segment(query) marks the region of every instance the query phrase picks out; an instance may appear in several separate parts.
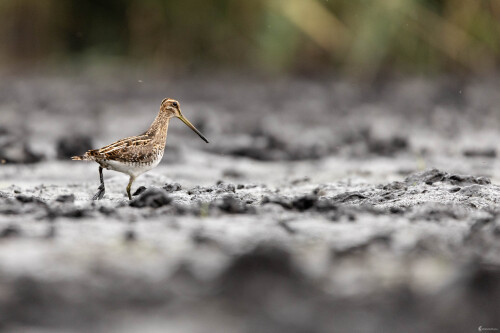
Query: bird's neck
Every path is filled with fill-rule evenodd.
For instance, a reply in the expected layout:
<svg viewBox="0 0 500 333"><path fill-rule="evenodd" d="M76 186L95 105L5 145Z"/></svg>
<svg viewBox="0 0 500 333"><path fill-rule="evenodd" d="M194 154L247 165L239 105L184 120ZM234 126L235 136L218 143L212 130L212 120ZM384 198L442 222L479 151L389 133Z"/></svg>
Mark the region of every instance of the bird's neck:
<svg viewBox="0 0 500 333"><path fill-rule="evenodd" d="M164 143L166 142L168 127L170 119L168 116L161 112L160 112L155 119L146 133L148 135L155 138L156 141Z"/></svg>

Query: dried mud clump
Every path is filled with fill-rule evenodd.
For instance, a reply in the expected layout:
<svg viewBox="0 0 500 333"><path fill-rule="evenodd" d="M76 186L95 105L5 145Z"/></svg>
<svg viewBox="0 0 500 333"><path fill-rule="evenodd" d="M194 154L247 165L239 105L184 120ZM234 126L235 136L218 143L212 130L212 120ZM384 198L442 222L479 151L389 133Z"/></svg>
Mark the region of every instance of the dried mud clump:
<svg viewBox="0 0 500 333"><path fill-rule="evenodd" d="M409 185L416 185L420 183L424 183L428 185L431 185L438 182L448 183L454 185L472 185L470 184L487 185L492 183L489 178L483 177L479 177L467 175L462 175L452 174L436 169L431 169L425 171L413 174L409 176L405 179L405 183Z"/></svg>
<svg viewBox="0 0 500 333"><path fill-rule="evenodd" d="M235 185L230 183L218 182L217 185L213 186L206 187L200 186L196 186L188 190L187 193L189 195L197 195L211 193L216 194L231 193L235 193L236 189Z"/></svg>
<svg viewBox="0 0 500 333"><path fill-rule="evenodd" d="M63 203L73 203L75 201L75 197L74 194L64 194L66 195L61 195L56 198L55 201Z"/></svg>
<svg viewBox="0 0 500 333"><path fill-rule="evenodd" d="M137 197L132 200L129 204L131 207L142 208L146 207L157 208L170 204L172 201L172 199L165 190L158 188L153 187L146 190Z"/></svg>
<svg viewBox="0 0 500 333"><path fill-rule="evenodd" d="M245 202L231 194L226 194L220 199L215 202L216 207L218 207L221 211L232 214L255 214L255 207L249 205Z"/></svg>

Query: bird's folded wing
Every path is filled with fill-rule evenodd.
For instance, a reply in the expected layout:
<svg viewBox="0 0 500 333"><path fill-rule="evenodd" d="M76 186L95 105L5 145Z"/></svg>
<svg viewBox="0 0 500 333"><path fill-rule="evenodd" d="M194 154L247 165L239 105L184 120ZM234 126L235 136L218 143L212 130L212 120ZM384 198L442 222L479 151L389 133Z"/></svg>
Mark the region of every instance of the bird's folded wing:
<svg viewBox="0 0 500 333"><path fill-rule="evenodd" d="M123 139L99 149L94 150L90 150L87 154L92 157L105 159L110 160L133 160L134 155L135 155L140 151L142 147L146 146L152 142L152 140L149 136L145 135L140 135L142 136L131 137Z"/></svg>

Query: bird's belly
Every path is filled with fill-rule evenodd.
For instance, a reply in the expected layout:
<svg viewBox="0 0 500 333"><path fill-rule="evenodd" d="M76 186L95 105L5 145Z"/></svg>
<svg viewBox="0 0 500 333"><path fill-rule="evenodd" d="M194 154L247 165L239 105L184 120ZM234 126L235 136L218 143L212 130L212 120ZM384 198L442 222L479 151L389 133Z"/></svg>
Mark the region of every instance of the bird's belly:
<svg viewBox="0 0 500 333"><path fill-rule="evenodd" d="M161 156L150 162L130 162L110 161L106 161L107 169L117 171L132 176L136 177L143 173L144 173L154 168L158 165L161 160Z"/></svg>

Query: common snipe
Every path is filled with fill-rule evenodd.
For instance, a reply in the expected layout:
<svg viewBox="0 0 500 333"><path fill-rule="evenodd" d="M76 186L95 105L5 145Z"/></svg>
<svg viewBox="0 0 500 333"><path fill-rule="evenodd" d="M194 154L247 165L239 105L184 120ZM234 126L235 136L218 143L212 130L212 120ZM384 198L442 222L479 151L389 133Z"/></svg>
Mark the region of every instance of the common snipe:
<svg viewBox="0 0 500 333"><path fill-rule="evenodd" d="M123 139L99 149L90 150L81 156L74 156L71 160L96 161L99 165L100 185L93 199L98 200L102 199L105 193L105 188L103 174L103 169L117 171L129 175L130 179L126 189L129 199L131 199L131 186L135 179L140 175L152 169L157 166L163 157L166 141L169 122L171 118L176 117L180 119L206 142L208 141L195 127L191 122L186 119L181 112L179 102L173 99L167 98L162 101L158 115L147 131L141 135L130 137Z"/></svg>

